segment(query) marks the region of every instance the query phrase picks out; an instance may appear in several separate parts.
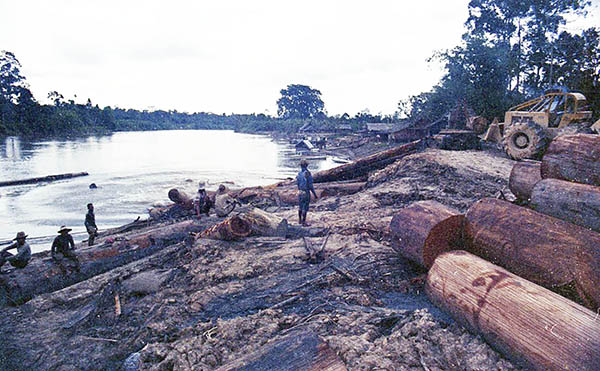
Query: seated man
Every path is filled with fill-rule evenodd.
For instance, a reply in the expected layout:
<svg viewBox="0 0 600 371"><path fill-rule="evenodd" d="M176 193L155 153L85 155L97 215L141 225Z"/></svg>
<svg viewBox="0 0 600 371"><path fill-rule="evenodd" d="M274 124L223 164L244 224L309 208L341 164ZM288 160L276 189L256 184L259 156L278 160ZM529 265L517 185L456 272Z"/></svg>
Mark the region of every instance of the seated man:
<svg viewBox="0 0 600 371"><path fill-rule="evenodd" d="M198 198L195 202L195 209L197 217L200 218L202 214L206 214L208 217L210 209L212 206L213 208L213 203L210 197L208 197L204 188L200 188L198 191Z"/></svg>
<svg viewBox="0 0 600 371"><path fill-rule="evenodd" d="M59 267L64 274L68 273L64 264L64 258L68 259L75 263L74 271L79 272L80 270L80 264L78 259L76 255L73 251L75 248L74 241L72 237L69 233L72 229L68 228L65 226L61 226L58 232L60 234L54 240L51 249L51 254L52 258Z"/></svg>
<svg viewBox="0 0 600 371"><path fill-rule="evenodd" d="M24 232L18 232L15 239L12 240L17 241L7 247L0 251L0 269L7 261L14 267L22 269L27 265L31 257L31 250L29 244L25 240L27 236ZM13 249L17 249L17 254L13 255L7 251Z"/></svg>

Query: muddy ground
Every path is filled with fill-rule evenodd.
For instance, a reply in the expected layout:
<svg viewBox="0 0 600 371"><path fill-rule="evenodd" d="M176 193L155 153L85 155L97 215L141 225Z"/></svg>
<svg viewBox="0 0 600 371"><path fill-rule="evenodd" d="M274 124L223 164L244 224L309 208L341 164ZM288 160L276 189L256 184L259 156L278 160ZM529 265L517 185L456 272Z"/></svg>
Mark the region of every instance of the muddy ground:
<svg viewBox="0 0 600 371"><path fill-rule="evenodd" d="M251 237L237 243L200 239L192 244L181 243L171 246L152 256L108 272L57 292L39 296L21 306L2 308L0 369L109 370L212 370L232 362L293 331L306 328L319 335L350 370L388 369L393 370L508 370L517 368L496 352L479 337L471 334L431 304L423 291L424 271L398 256L390 247L388 225L395 211L417 200L433 199L463 211L480 198L508 192L508 177L513 163L500 154L486 151L444 151L432 149L406 157L369 176L367 189L355 195L320 199L312 205L308 217L311 227L297 227L297 210L292 207L277 207L277 213L292 223L289 238ZM320 247L326 239L324 258L317 262L307 262L304 238L314 246ZM120 316L115 315L114 293L119 294L122 312Z"/></svg>

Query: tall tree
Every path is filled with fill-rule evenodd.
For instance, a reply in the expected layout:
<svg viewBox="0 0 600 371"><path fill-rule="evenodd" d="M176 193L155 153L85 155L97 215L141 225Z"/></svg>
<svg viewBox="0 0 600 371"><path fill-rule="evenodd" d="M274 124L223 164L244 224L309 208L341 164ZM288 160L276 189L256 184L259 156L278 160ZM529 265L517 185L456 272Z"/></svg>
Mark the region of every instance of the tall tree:
<svg viewBox="0 0 600 371"><path fill-rule="evenodd" d="M321 92L306 85L291 84L286 87L288 88L280 90L281 96L277 101L278 109L278 116L285 119L296 119L319 118L325 118L324 103L321 98Z"/></svg>

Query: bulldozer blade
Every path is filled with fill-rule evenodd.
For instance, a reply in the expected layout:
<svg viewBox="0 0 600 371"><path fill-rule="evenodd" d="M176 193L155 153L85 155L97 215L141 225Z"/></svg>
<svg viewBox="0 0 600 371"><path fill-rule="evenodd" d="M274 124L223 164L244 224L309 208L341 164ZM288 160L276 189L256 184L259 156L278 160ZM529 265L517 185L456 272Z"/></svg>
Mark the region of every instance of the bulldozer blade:
<svg viewBox="0 0 600 371"><path fill-rule="evenodd" d="M499 123L495 122L491 124L490 125L487 131L483 137L483 140L488 142L492 142L499 143L502 141L502 136Z"/></svg>

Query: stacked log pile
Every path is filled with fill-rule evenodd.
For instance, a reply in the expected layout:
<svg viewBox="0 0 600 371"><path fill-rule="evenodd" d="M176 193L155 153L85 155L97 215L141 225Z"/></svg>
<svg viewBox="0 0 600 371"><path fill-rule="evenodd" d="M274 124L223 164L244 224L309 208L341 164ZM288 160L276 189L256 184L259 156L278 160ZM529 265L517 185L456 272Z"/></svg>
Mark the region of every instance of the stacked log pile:
<svg viewBox="0 0 600 371"><path fill-rule="evenodd" d="M526 367L534 369L596 369L600 361L600 324L597 311L600 307L600 186L600 136L580 135L558 136L541 162L521 162L515 165L510 177L510 188L520 201L529 204L529 208L494 199L483 199L475 203L463 216L441 205L419 202L399 211L391 221L392 246L405 257L428 269L426 289L431 300L472 331L481 335L498 350Z"/></svg>
<svg viewBox="0 0 600 371"><path fill-rule="evenodd" d="M536 211L600 232L600 136L587 134L561 135L551 143L541 162L524 162L518 163L513 167L509 184L510 189L517 198L528 203Z"/></svg>

